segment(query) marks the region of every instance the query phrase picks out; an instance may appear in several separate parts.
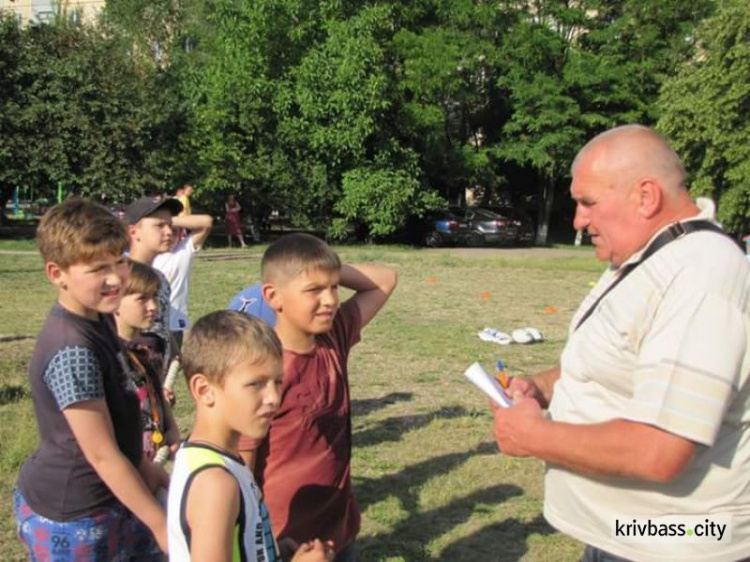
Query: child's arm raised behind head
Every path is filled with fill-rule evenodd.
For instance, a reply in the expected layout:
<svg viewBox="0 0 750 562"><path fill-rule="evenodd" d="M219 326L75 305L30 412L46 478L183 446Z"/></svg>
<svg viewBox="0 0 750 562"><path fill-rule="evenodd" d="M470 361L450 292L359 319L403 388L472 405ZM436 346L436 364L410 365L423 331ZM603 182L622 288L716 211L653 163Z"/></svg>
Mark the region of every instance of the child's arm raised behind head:
<svg viewBox="0 0 750 562"><path fill-rule="evenodd" d="M341 269L340 284L357 292L350 298L357 303L361 315L363 328L375 316L387 301L396 286L398 278L397 273L393 268L378 264L344 264Z"/></svg>
<svg viewBox="0 0 750 562"><path fill-rule="evenodd" d="M205 214L190 214L192 215L179 216L173 218L173 226L189 230L192 237L195 248L201 248L203 244L209 235L213 225L213 216Z"/></svg>
<svg viewBox="0 0 750 562"><path fill-rule="evenodd" d="M162 550L167 553L166 515L137 470L119 449L115 439L111 418L105 400L98 399L74 403L63 410L63 414L69 425L86 459L120 502L141 520L152 532Z"/></svg>
<svg viewBox="0 0 750 562"><path fill-rule="evenodd" d="M240 504L240 492L237 481L232 475L221 467L204 469L195 476L187 494L186 518L191 532L191 561L196 562L228 562L232 560L234 533L234 527L239 514Z"/></svg>

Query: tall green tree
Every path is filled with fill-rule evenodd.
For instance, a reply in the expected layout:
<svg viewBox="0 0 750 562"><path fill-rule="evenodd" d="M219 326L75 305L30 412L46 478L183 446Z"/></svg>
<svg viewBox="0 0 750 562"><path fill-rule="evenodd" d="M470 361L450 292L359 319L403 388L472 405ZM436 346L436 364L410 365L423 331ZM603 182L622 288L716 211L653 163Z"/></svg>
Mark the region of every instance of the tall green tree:
<svg viewBox="0 0 750 562"><path fill-rule="evenodd" d="M28 52L24 48L24 37L17 20L8 13L0 13L0 224L5 218L3 211L16 187L23 187L30 178L26 177L24 162L29 145L25 142L26 130L23 124L24 104L24 91L34 79L28 60Z"/></svg>
<svg viewBox="0 0 750 562"><path fill-rule="evenodd" d="M140 74L125 45L115 36L104 34L101 29L60 18L51 24L36 25L14 31L8 22L4 20L1 48L8 50L9 72L3 76L8 83L9 98L2 113L3 133L0 138L0 184L34 187L37 194L52 196L58 183L64 184L66 192L120 199L151 189L158 183L158 175L146 166L148 106Z"/></svg>
<svg viewBox="0 0 750 562"><path fill-rule="evenodd" d="M384 157L388 152L381 152L378 141L382 123L391 103L389 92L393 84L386 70L386 60L383 46L391 32L390 9L385 6L364 7L354 15L343 19L332 18L325 22L325 39L310 48L297 66L291 71L292 95L281 114L280 134L298 160L296 166L301 177L309 177L310 181L301 182L302 191L293 199L314 212L310 217L326 227L337 209L348 209L347 218L354 220L358 218L360 206L353 201L370 200L373 204L379 192L375 187L379 182L370 178L372 172L378 177L380 173L399 175L393 159ZM380 153L378 165L374 166L373 157L376 152ZM404 184L397 182L392 186L395 191ZM340 222L336 234L343 234ZM338 203L341 198L350 202Z"/></svg>
<svg viewBox="0 0 750 562"><path fill-rule="evenodd" d="M315 173L297 176L295 155L286 147L290 143L279 129L279 119L294 98L294 88L290 73L320 35L321 17L331 8L329 3L320 4L306 0L261 0L252 3L220 0L216 2L196 3L187 31L193 44L192 50L181 61L180 80L190 114L189 149L203 173L198 195L206 200L219 198L225 192L235 192L254 215L267 213L272 209L293 209L298 189L303 190L306 181L320 176ZM297 213L296 217L300 222L305 214Z"/></svg>
<svg viewBox="0 0 750 562"><path fill-rule="evenodd" d="M662 114L657 127L667 136L684 161L691 177L691 193L696 196L710 196L718 203L718 217L728 230L738 235L747 233L750 228L750 121L750 6L745 1L724 2L715 16L705 21L698 31L699 49L697 56L682 66L678 75L665 83L659 102Z"/></svg>
<svg viewBox="0 0 750 562"><path fill-rule="evenodd" d="M636 122L653 124L657 114L656 100L660 85L674 70L676 64L689 58L693 52L693 31L696 24L711 8L711 0L698 0L689 6L678 0L666 0L657 6L646 0L587 0L571 3L561 0L544 0L527 3L527 10L519 10L517 2L506 5L514 21L501 45L501 67L498 83L509 106L507 117L499 123L503 141L496 149L499 159L532 169L538 178L536 199L538 203L537 243L545 244L556 193L567 188L568 167L578 149L586 139L614 125Z"/></svg>

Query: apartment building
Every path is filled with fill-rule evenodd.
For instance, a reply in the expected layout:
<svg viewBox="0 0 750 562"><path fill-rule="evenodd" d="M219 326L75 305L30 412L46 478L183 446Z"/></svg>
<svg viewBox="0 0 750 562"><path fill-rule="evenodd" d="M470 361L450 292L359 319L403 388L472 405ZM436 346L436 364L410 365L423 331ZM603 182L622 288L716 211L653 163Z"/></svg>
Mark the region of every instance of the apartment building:
<svg viewBox="0 0 750 562"><path fill-rule="evenodd" d="M0 0L0 10L13 12L23 26L32 23L41 23L50 21L59 11L69 15L74 18L80 18L90 20L95 18L105 5L105 0Z"/></svg>

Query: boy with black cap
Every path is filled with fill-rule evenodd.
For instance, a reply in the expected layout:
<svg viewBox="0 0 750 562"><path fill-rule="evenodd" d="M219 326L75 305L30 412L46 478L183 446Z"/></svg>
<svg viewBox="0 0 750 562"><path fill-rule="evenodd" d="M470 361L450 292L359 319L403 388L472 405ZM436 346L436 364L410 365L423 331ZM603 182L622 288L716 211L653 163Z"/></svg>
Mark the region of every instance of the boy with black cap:
<svg viewBox="0 0 750 562"><path fill-rule="evenodd" d="M126 207L123 219L127 225L130 244L129 253L132 260L151 266L155 257L160 254L169 251L173 242L172 219L182 211L183 206L177 199L166 197L154 196L137 199ZM169 330L169 317L171 289L168 281L161 272L155 271L160 279L159 290L157 294L158 309L153 326L149 330L141 332L143 340L160 358L162 377L166 373L172 354L173 347Z"/></svg>

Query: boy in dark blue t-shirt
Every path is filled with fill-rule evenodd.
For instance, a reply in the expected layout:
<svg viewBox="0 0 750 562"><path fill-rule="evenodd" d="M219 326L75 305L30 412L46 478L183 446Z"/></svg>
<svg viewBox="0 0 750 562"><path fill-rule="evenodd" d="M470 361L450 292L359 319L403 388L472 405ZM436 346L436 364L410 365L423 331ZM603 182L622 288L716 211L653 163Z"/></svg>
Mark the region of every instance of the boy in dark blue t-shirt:
<svg viewBox="0 0 750 562"><path fill-rule="evenodd" d="M15 511L20 536L33 559L72 560L159 559L159 547L166 552L166 518L152 491L168 485L168 475L143 457L138 398L116 334L112 314L118 308L128 274L127 261L123 254L128 241L124 225L103 207L75 197L51 209L41 220L36 237L45 265L45 273L58 292L58 300L50 312L37 341L28 371L39 434L39 447L21 467L15 495Z"/></svg>

